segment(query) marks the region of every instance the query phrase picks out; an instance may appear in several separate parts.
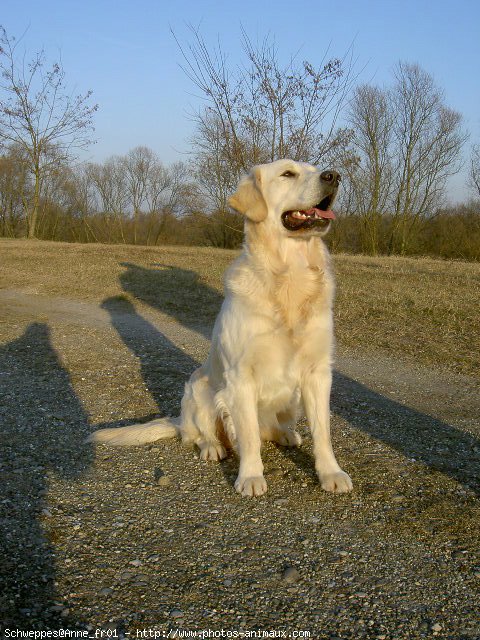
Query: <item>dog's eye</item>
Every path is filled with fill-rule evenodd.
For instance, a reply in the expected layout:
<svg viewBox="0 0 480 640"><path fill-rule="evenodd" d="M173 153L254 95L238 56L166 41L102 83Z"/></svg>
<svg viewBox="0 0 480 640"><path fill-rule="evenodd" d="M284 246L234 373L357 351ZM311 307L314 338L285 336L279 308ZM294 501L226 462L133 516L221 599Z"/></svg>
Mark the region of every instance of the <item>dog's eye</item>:
<svg viewBox="0 0 480 640"><path fill-rule="evenodd" d="M291 171L286 170L282 175L281 173L282 177L286 177L290 178L298 176L297 175L297 174Z"/></svg>

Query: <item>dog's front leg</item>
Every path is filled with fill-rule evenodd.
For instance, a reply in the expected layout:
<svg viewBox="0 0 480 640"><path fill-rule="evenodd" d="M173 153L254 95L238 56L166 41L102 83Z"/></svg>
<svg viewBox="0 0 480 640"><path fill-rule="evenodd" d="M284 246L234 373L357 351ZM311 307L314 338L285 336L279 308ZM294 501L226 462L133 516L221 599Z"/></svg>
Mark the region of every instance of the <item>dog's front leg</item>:
<svg viewBox="0 0 480 640"><path fill-rule="evenodd" d="M243 375L229 384L227 390L228 400L227 404L235 433L240 461L239 472L235 485L235 490L243 496L259 496L267 492L267 485L263 473L263 465L260 452L261 442L254 382L246 382Z"/></svg>
<svg viewBox="0 0 480 640"><path fill-rule="evenodd" d="M332 377L330 365L317 367L305 375L302 385L302 393L305 409L312 433L315 462L315 466L322 488L327 491L342 493L351 491L353 486L350 477L341 469L336 460L331 443L330 430L330 396Z"/></svg>

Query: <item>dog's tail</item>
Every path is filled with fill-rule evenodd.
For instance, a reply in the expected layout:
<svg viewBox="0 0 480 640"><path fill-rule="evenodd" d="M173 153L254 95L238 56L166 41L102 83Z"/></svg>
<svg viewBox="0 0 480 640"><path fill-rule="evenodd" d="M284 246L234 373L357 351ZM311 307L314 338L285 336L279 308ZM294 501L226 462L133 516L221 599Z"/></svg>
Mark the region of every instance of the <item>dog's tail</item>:
<svg viewBox="0 0 480 640"><path fill-rule="evenodd" d="M114 446L134 446L174 437L180 435L180 417L170 418L166 417L157 419L143 424L135 424L125 427L101 429L91 434L86 440L87 443L104 443Z"/></svg>

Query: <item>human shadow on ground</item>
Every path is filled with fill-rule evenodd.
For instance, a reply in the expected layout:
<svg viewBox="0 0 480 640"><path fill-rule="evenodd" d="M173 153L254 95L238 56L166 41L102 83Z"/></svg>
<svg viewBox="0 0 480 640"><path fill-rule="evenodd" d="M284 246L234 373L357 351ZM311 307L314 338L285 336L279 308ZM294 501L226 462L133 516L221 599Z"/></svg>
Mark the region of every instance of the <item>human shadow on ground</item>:
<svg viewBox="0 0 480 640"><path fill-rule="evenodd" d="M389 398L338 371L334 371L331 411L346 420L349 424L392 447L408 458L413 458L424 463L433 469L438 470L479 494L480 490L480 480L478 476L480 441L472 435L438 419ZM157 310L173 318L184 326L209 338L213 321L221 306L222 296L215 290L200 281L197 273L176 267L157 265L147 268L128 263L122 263L128 269L120 277L121 284L126 292ZM149 387L169 390L179 401L183 392L183 383L198 364L169 341L150 323L144 335L150 336L147 340L134 330L128 331L125 339L125 330L112 314L112 320L127 345L140 358L144 379ZM181 363L174 377L166 376L159 367L165 368L156 347L158 343L167 346L173 361ZM154 398L162 411L162 394L153 392ZM150 341L152 348L145 352L145 344ZM185 371L184 378L179 370Z"/></svg>
<svg viewBox="0 0 480 640"><path fill-rule="evenodd" d="M140 371L147 388L158 408L158 412L135 419L129 419L96 425L96 429L127 426L133 423L145 422L156 417L180 415L180 406L185 384L194 370L201 364L174 344L151 323L141 316L130 301L121 296L105 299L102 306L110 315L112 325L118 333L125 346L136 356L140 363ZM236 462L229 457L221 462L221 470L227 482L233 486L232 473Z"/></svg>
<svg viewBox="0 0 480 640"><path fill-rule="evenodd" d="M118 333L124 344L139 359L141 375L151 395L158 407L159 416L178 414L185 383L199 363L173 343L152 324L138 314L133 304L122 296L108 298L102 302L102 308L109 313L112 325ZM121 422L122 426L134 422L130 420ZM120 426L120 422L113 425L97 425L100 427L109 426ZM142 421L152 418L154 416L143 416Z"/></svg>
<svg viewBox="0 0 480 640"><path fill-rule="evenodd" d="M82 444L90 430L85 412L73 389L69 375L62 365L52 345L48 325L41 323L31 323L19 338L0 347L0 465L2 479L0 485L0 632L6 628L29 629L48 629L75 628L79 624L68 615L62 616L61 605L54 604L59 597L55 588L55 561L53 547L42 524L42 519L49 517L46 499L49 484L48 475L52 472L66 479L78 479L92 462L92 447Z"/></svg>

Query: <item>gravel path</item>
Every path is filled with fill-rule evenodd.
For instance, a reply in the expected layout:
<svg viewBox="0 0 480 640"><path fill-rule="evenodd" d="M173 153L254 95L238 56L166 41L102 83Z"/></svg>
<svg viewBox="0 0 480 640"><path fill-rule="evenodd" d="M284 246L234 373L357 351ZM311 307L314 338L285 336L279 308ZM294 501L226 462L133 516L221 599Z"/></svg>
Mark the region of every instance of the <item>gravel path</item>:
<svg viewBox="0 0 480 640"><path fill-rule="evenodd" d="M210 327L180 324L144 303L134 306L125 298L108 298L101 306L17 290L1 290L0 403L0 525L0 610L3 629L101 629L110 637L136 637L136 630L203 630L231 632L269 631L319 639L479 638L480 569L479 546L480 441L478 387L473 379L397 362L379 353L338 352L332 401L334 446L341 466L354 478L354 493L334 496L322 491L315 480L308 429L299 425L305 442L299 450L286 450L268 443L263 453L269 490L261 499L241 499L232 488L238 464L233 456L220 464L204 463L175 439L146 447L123 449L84 446L83 440L92 429L177 412L185 379L207 352Z"/></svg>

